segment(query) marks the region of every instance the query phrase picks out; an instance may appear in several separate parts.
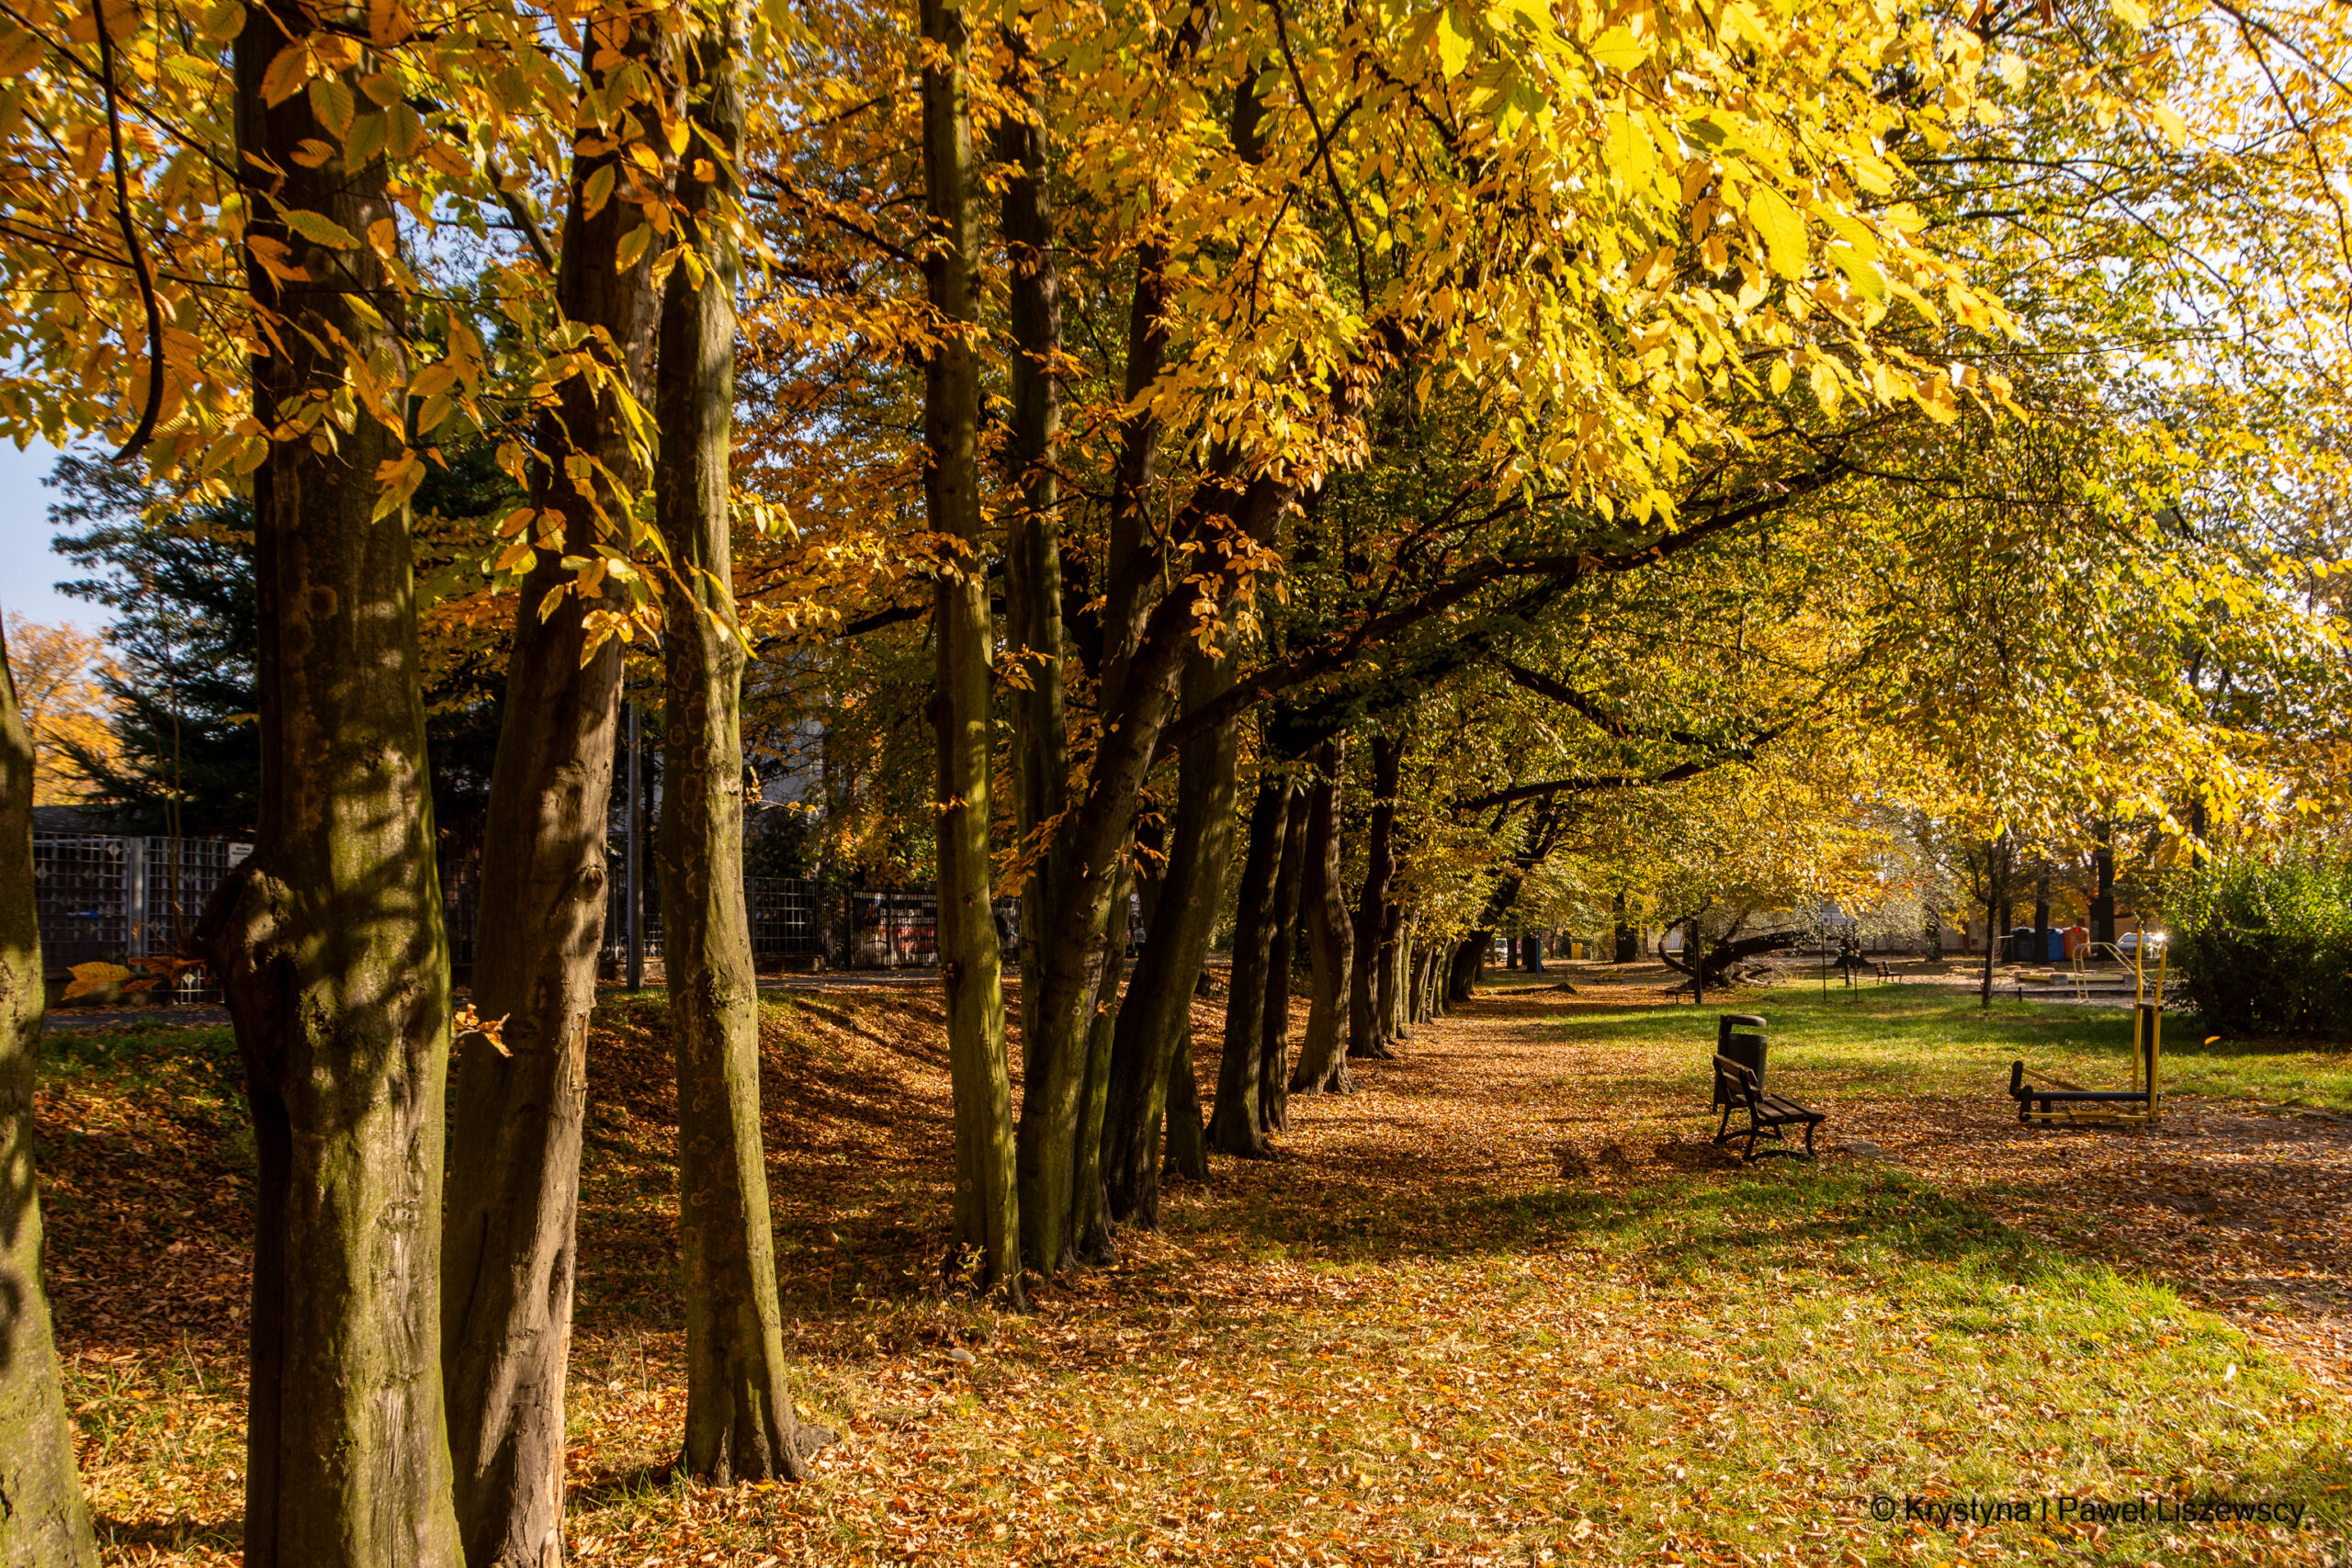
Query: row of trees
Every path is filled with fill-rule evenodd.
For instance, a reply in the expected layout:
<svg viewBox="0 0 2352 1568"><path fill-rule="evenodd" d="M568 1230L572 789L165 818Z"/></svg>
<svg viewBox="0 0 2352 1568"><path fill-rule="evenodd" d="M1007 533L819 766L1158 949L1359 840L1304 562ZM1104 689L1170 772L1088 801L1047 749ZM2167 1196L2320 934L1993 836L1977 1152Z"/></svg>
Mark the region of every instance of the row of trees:
<svg viewBox="0 0 2352 1568"><path fill-rule="evenodd" d="M654 4L215 7L27 0L0 37L2 424L57 440L105 431L178 510L241 501L250 520L260 773L257 845L196 935L235 1018L258 1145L247 1562L541 1564L560 1559L572 1246L617 711L628 660L660 666L664 788L660 848L678 1080L685 1471L718 1481L799 1474L820 1435L795 1420L780 1342L741 881L744 685L777 730L820 726L844 765L833 831L886 834L936 878L956 1123L951 1272L1003 1297L1113 1256L1118 1225L1154 1223L1161 1169L1264 1154L1293 1094L1332 1092L1471 986L1495 929L1547 884L1591 899L1728 897L1883 885L1885 824L1925 812L1951 835L2030 837L2089 799L2118 818L2233 818L2333 788L2320 749L2278 738L2319 724L2340 671L2290 536L2334 476L2307 430L2339 347L2320 300L2345 271L2327 209L2338 17L2050 5L1816 14L1681 0L1624 8L1057 4L992 9ZM498 682L471 1010L453 1011L436 877L427 650L454 646ZM8 1490L7 1551L44 1563L88 1561L43 1320L0 1365ZM1189 1001L1228 921L1232 983L1212 1114L1193 1105ZM10 1299L38 1302L29 1155L7 1164ZM1023 898L1018 1100L990 895ZM25 1082L38 1007L29 932L6 927L17 1011L5 1084ZM1294 1061L1285 1003L1304 939L1313 1004ZM1139 898L1154 918L1127 974L1124 912Z"/></svg>

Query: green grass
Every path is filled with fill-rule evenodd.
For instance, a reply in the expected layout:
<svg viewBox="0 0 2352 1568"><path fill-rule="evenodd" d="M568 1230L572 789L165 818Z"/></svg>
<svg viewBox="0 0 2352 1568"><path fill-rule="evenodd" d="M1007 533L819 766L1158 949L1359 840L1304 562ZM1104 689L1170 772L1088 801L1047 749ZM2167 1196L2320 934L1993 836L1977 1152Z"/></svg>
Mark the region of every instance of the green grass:
<svg viewBox="0 0 2352 1568"><path fill-rule="evenodd" d="M1998 1095L2014 1059L2093 1087L2129 1087L2132 1024L2126 1010L2000 999L1983 1009L1973 996L1939 987L1877 985L1849 991L1795 986L1740 992L1736 1000L1690 1007L1577 1013L1555 1027L1596 1044L1657 1044L1674 1048L1659 1061L1676 1085L1704 1084L1707 1046L1720 1011L1752 1011L1769 1019L1772 1078L1795 1095L1820 1087L1895 1094ZM2192 1016L2165 1017L2161 1067L2164 1091L2352 1112L2352 1046L2267 1039L2211 1039Z"/></svg>

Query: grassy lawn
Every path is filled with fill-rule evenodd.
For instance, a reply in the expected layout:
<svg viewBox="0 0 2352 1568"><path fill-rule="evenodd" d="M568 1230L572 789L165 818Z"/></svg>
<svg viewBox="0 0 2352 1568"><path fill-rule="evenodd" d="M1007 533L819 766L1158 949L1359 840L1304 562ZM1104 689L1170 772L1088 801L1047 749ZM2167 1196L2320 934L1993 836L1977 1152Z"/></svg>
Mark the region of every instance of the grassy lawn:
<svg viewBox="0 0 2352 1568"><path fill-rule="evenodd" d="M1799 1095L1814 1085L1862 1086L1900 1093L2000 1096L2014 1059L2093 1087L2130 1087L2132 1023L2128 1010L1997 999L1986 1010L1973 994L1941 987L1873 984L1850 991L1798 985L1740 994L1701 1009L1646 1006L1617 1012L1579 1012L1564 1027L1594 1043L1657 1044L1682 1089L1705 1079L1706 1054L1692 1044L1710 1040L1717 1013L1738 1010L1766 1016L1773 1041L1771 1076ZM2265 1039L2212 1039L2191 1015L2167 1014L2163 1023L2162 1069L2164 1091L2352 1112L2352 1044Z"/></svg>
<svg viewBox="0 0 2352 1568"><path fill-rule="evenodd" d="M1354 1096L1297 1100L1279 1160L1218 1163L1211 1184L1173 1190L1163 1234L1125 1237L1122 1261L1003 1315L936 1292L946 1204L946 1091L933 998L843 992L769 1011L764 1091L782 1271L803 1404L843 1436L806 1486L709 1493L664 1478L683 1404L662 1010L609 1009L594 1054L572 1412L572 1555L591 1568L882 1562L2342 1562L2352 1481L2344 1378L2332 1381L2142 1269L2075 1250L2066 1231L2008 1224L1970 1191L1881 1160L1724 1167L1690 1134L1713 1012L1506 997L1419 1032L1397 1064L1365 1067ZM241 1259L238 1111L224 1031L163 1031L53 1040L44 1066L42 1156L58 1214L51 1247L85 1466L112 1562L232 1562L237 1530L242 1310L234 1297L158 1314L148 1304ZM1866 1097L1996 1093L2014 1054L2089 1080L2122 1064L2119 1018L1886 989L1850 998L1769 994L1776 1075ZM1956 1528L1871 1517L1872 1501L2209 1498L2301 1505L2300 1522L2091 1524L2071 1517ZM2215 1093L2283 1100L2273 1057L2214 1050ZM2342 1067L2295 1068L2341 1095ZM129 1232L130 1205L160 1216Z"/></svg>

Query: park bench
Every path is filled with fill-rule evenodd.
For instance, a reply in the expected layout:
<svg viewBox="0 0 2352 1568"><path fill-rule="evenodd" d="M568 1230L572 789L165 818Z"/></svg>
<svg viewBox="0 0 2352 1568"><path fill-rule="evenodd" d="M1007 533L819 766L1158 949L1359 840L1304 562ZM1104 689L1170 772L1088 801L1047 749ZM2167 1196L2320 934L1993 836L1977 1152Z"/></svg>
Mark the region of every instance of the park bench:
<svg viewBox="0 0 2352 1568"><path fill-rule="evenodd" d="M1760 1157L1757 1145L1759 1136L1784 1141L1786 1127L1802 1125L1804 1133L1804 1157L1814 1157L1814 1130L1826 1120L1826 1115L1788 1099L1765 1093L1758 1074L1744 1064L1718 1054L1713 1059L1716 1100L1724 1109L1715 1143L1746 1137L1745 1163ZM1744 1132L1730 1127L1734 1111L1744 1108L1748 1121ZM1794 1148L1778 1147L1762 1150L1762 1155L1797 1155Z"/></svg>

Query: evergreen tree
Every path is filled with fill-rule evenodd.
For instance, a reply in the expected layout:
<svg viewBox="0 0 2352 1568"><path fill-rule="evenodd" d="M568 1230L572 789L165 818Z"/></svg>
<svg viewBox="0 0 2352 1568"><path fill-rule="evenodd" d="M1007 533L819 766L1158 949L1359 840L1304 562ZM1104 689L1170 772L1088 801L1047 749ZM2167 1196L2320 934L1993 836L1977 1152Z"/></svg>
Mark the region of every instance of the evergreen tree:
<svg viewBox="0 0 2352 1568"><path fill-rule="evenodd" d="M85 575L59 584L62 591L108 609L118 668L100 678L116 708L119 750L111 757L86 746L67 746L75 764L93 784L90 803L124 831L201 836L250 834L255 825L260 781L258 739L254 728L256 631L250 505L240 500L174 512L159 512L157 492L105 462L66 456L47 482L64 498L49 509L57 551Z"/></svg>

